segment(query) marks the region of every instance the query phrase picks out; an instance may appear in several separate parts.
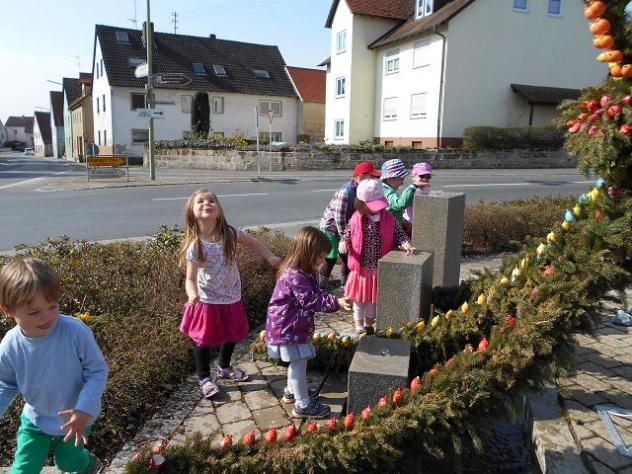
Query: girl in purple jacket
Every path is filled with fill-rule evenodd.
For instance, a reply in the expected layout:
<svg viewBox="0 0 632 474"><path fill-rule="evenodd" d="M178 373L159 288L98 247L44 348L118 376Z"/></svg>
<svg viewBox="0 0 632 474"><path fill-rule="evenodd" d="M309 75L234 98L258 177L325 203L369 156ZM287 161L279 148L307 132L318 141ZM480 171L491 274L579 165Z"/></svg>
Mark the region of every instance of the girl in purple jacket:
<svg viewBox="0 0 632 474"><path fill-rule="evenodd" d="M350 301L346 298L339 298L321 291L317 282L316 273L324 261L331 248L328 238L315 227L304 227L299 230L294 238L287 256L281 265L278 275L278 279L268 307L266 327L266 338L268 355L289 364L287 375L287 385L284 390L282 401L286 403L294 403L292 414L295 418L326 418L331 410L329 406L321 403L308 388L306 373L308 359L315 357L315 347L311 342L314 329L314 312L334 312L341 308L351 310Z"/></svg>

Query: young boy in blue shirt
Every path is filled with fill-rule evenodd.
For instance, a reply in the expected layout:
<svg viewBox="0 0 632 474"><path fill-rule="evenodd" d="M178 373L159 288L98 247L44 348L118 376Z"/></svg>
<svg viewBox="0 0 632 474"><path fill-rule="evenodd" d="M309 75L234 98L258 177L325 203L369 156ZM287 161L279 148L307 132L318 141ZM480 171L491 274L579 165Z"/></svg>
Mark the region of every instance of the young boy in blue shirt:
<svg viewBox="0 0 632 474"><path fill-rule="evenodd" d="M10 474L39 474L52 448L57 469L71 473L99 473L103 467L102 462L84 448L93 423L101 409L101 397L106 383L108 370L107 365L90 329L80 320L59 313L60 283L53 270L43 261L35 258L16 258L0 269L0 310L7 316L15 320L16 326L7 332L0 342L0 418L19 392L24 399L25 403L17 436L17 448Z"/></svg>

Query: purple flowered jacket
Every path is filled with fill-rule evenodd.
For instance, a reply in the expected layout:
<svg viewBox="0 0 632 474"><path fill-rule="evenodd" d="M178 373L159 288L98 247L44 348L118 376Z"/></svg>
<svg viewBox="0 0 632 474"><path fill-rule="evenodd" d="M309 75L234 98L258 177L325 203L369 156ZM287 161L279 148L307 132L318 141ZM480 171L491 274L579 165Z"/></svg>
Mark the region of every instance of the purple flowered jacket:
<svg viewBox="0 0 632 474"><path fill-rule="evenodd" d="M301 344L309 341L314 331L314 312L333 312L339 309L337 298L333 295L323 293L319 288L315 275L307 275L298 269L294 268L287 268L277 280L268 308L266 327L266 343L276 345Z"/></svg>

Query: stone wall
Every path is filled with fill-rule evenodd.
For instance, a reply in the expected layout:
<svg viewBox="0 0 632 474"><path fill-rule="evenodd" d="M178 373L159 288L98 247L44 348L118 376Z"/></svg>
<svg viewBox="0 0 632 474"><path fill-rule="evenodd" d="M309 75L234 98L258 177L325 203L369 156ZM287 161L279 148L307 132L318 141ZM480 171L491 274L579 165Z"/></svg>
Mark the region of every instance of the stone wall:
<svg viewBox="0 0 632 474"><path fill-rule="evenodd" d="M261 151L261 170L266 171L291 171L353 169L359 161L369 161L378 165L391 158L401 158L409 167L416 162L425 161L438 169L479 169L500 168L513 169L540 168L576 168L576 157L571 157L563 150L534 150L474 151L455 149L421 150L409 153L393 153L386 152L372 153L361 151L315 152L275 152ZM155 154L156 167L191 168L215 170L246 171L255 171L257 167L256 151L225 150L168 149L156 149ZM145 151L144 166L148 166L147 150Z"/></svg>

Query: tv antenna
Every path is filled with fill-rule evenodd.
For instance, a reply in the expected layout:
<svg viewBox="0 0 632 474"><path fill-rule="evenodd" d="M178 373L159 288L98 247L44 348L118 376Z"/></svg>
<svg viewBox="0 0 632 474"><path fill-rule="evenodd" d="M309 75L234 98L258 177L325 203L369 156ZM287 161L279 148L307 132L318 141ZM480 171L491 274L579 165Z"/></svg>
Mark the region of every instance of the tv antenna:
<svg viewBox="0 0 632 474"><path fill-rule="evenodd" d="M137 2L138 1L134 0L134 17L132 18L128 18L128 21L132 22L134 25L136 29L137 27L137 22L138 24L137 17Z"/></svg>
<svg viewBox="0 0 632 474"><path fill-rule="evenodd" d="M174 25L174 34L177 34L178 22L178 16L177 12L173 12L171 15L172 17L171 21Z"/></svg>
<svg viewBox="0 0 632 474"><path fill-rule="evenodd" d="M76 64L78 68L79 74L81 73L81 65L80 56L78 55L72 55L70 56L76 59L75 64Z"/></svg>

